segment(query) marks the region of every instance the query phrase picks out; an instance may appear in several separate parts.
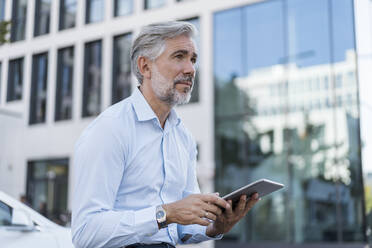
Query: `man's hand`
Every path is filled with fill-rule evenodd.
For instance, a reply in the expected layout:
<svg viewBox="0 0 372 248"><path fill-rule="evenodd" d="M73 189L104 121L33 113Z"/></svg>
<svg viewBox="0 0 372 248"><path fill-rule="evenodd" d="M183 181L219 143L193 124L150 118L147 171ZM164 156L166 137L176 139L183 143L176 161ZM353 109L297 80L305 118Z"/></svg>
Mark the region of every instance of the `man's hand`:
<svg viewBox="0 0 372 248"><path fill-rule="evenodd" d="M176 223L184 225L197 224L207 226L211 223L209 220L214 221L218 220L218 215L219 217L222 213L221 207L223 209L232 208L227 202L215 194L193 194L181 200L171 203L162 205L167 214L167 224Z"/></svg>
<svg viewBox="0 0 372 248"><path fill-rule="evenodd" d="M229 205L225 210L225 212L218 216L216 220L208 225L206 232L208 236L212 237L229 232L234 225L245 216L248 212L259 200L258 194L256 192L247 203L247 195L242 195L238 203L234 209L232 209L232 204L231 200L228 201Z"/></svg>

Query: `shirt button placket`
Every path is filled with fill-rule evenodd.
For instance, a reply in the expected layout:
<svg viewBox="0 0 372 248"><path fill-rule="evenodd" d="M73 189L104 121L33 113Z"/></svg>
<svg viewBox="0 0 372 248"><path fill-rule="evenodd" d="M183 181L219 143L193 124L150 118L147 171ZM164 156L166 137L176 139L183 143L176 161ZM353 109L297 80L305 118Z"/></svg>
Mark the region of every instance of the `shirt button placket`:
<svg viewBox="0 0 372 248"><path fill-rule="evenodd" d="M163 202L167 202L168 199L165 198L167 198L164 192L167 192L167 185L168 187L167 180L167 164L166 159L167 155L166 144L166 134L167 133L163 132L162 141L163 158L164 174L164 181L161 193L162 198Z"/></svg>

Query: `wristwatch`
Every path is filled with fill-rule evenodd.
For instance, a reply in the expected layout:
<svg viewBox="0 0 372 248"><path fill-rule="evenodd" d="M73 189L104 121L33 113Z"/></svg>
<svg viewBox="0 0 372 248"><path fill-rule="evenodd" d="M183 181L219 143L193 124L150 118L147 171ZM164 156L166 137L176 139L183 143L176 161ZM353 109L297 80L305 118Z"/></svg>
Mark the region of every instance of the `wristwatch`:
<svg viewBox="0 0 372 248"><path fill-rule="evenodd" d="M163 205L160 205L156 207L156 220L158 224L159 228L159 229L167 227L166 218L166 213L162 206Z"/></svg>

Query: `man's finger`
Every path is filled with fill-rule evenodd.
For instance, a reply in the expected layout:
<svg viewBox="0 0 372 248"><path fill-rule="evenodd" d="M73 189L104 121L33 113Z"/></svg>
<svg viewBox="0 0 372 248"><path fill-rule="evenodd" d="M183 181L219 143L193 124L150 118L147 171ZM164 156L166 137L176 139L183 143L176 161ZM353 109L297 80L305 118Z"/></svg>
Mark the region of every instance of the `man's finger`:
<svg viewBox="0 0 372 248"><path fill-rule="evenodd" d="M202 218L200 218L196 220L195 224L198 224L203 226L207 226L211 223L207 220Z"/></svg>
<svg viewBox="0 0 372 248"><path fill-rule="evenodd" d="M250 199L246 205L244 212L244 214L247 214L250 209L258 202L260 198L259 199L258 193L254 193L256 194L252 195L252 197L250 197Z"/></svg>
<svg viewBox="0 0 372 248"><path fill-rule="evenodd" d="M220 215L222 212L221 208L220 208L213 204L204 203L202 206L204 210L209 211L207 212L211 212L216 215Z"/></svg>
<svg viewBox="0 0 372 248"><path fill-rule="evenodd" d="M203 201L207 203L213 204L224 209L226 208L228 203L223 199L215 194L206 194L208 195L203 195L201 196Z"/></svg>
<svg viewBox="0 0 372 248"><path fill-rule="evenodd" d="M230 218L233 216L232 204L232 201L230 200L228 200L228 204L225 210L226 215L229 219Z"/></svg>
<svg viewBox="0 0 372 248"><path fill-rule="evenodd" d="M242 195L240 198L240 199L237 206L235 207L234 211L236 215L241 215L243 214L246 207L246 201L247 197L246 195Z"/></svg>
<svg viewBox="0 0 372 248"><path fill-rule="evenodd" d="M217 217L216 215L212 213L207 211L205 215L205 219L206 218L210 220L214 221L218 218Z"/></svg>

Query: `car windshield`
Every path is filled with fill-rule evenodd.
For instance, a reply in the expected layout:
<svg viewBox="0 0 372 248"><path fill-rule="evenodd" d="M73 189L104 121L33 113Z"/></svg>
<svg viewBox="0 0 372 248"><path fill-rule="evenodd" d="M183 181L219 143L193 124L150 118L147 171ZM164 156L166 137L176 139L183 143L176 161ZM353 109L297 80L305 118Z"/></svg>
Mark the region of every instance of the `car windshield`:
<svg viewBox="0 0 372 248"><path fill-rule="evenodd" d="M1 201L0 202L0 226L6 226L11 224L11 221L12 209L7 205Z"/></svg>

